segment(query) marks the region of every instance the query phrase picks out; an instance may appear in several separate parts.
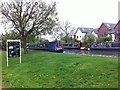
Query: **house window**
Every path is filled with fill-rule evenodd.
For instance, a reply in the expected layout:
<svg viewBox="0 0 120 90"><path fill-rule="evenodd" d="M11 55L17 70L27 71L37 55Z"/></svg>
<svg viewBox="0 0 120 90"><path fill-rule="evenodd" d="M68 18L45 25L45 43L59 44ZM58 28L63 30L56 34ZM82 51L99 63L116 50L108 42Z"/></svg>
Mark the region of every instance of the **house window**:
<svg viewBox="0 0 120 90"><path fill-rule="evenodd" d="M80 37L81 39L81 36Z"/></svg>
<svg viewBox="0 0 120 90"><path fill-rule="evenodd" d="M107 32L103 32L102 35L103 36L107 36Z"/></svg>
<svg viewBox="0 0 120 90"><path fill-rule="evenodd" d="M120 41L120 38L117 40Z"/></svg>
<svg viewBox="0 0 120 90"><path fill-rule="evenodd" d="M120 35L120 31L117 31L117 34Z"/></svg>
<svg viewBox="0 0 120 90"><path fill-rule="evenodd" d="M77 35L74 35L74 39L76 36Z"/></svg>
<svg viewBox="0 0 120 90"><path fill-rule="evenodd" d="M78 39L78 36L77 37Z"/></svg>

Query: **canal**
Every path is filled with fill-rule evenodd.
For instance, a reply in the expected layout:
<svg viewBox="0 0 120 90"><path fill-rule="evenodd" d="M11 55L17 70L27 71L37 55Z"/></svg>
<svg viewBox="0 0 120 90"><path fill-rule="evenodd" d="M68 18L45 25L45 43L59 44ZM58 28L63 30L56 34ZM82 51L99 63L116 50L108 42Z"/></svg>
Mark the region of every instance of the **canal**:
<svg viewBox="0 0 120 90"><path fill-rule="evenodd" d="M101 56L114 57L119 57L120 55L120 51L113 51L99 50L91 50L87 51L75 49L64 49L64 52L63 53L76 54L84 55L97 56Z"/></svg>

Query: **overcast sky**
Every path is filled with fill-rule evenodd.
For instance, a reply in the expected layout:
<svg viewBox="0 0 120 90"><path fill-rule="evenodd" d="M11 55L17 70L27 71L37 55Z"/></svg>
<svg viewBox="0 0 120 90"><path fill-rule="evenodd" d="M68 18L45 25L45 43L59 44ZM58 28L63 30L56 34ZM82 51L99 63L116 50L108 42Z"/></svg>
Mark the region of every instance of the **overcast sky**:
<svg viewBox="0 0 120 90"><path fill-rule="evenodd" d="M55 0L58 1L58 11L60 20L68 20L74 25L77 27L81 26L84 27L99 27L102 22L115 23L118 21L118 1L120 0Z"/></svg>
<svg viewBox="0 0 120 90"><path fill-rule="evenodd" d="M59 2L57 4L58 17L60 21L64 21L66 20L71 22L73 26L78 27L84 27L99 28L99 26L100 26L102 22L115 23L119 22L118 21L118 4L119 0L53 0L51 1L55 1ZM1 34L4 30L0 24L0 32ZM47 0L45 1L49 2L52 0Z"/></svg>

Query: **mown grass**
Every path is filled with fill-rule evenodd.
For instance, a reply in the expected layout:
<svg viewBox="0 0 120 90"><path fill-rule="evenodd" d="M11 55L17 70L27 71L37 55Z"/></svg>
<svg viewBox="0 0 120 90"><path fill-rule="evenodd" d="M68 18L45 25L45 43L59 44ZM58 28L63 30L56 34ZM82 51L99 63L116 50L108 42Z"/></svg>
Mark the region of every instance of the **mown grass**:
<svg viewBox="0 0 120 90"><path fill-rule="evenodd" d="M10 58L9 61L9 66L7 69L6 64L6 57L5 52L3 52L2 57L2 74L4 87L11 88L117 88L118 86L118 58L103 57L95 56L86 56L67 54L59 53L47 52L31 50L29 50L29 54L27 55L22 54L22 63L20 66L19 62L19 58Z"/></svg>

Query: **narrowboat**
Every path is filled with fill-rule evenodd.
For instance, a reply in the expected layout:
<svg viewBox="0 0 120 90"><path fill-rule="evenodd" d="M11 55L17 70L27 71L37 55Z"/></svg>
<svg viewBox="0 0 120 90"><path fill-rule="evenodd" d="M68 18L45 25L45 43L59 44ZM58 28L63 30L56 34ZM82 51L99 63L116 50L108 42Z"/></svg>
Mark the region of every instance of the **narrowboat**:
<svg viewBox="0 0 120 90"><path fill-rule="evenodd" d="M90 50L106 50L109 51L107 50L112 51L120 51L120 43L118 42L93 42L91 45Z"/></svg>
<svg viewBox="0 0 120 90"><path fill-rule="evenodd" d="M61 52L62 53L63 52L63 48L60 42L61 41L56 40L55 41L49 42L36 43L32 44L28 44L27 47L29 49L37 50L41 50L53 52Z"/></svg>
<svg viewBox="0 0 120 90"><path fill-rule="evenodd" d="M74 42L70 43L64 43L62 44L64 49L74 49L87 50L87 48L85 48L83 43L81 42Z"/></svg>

